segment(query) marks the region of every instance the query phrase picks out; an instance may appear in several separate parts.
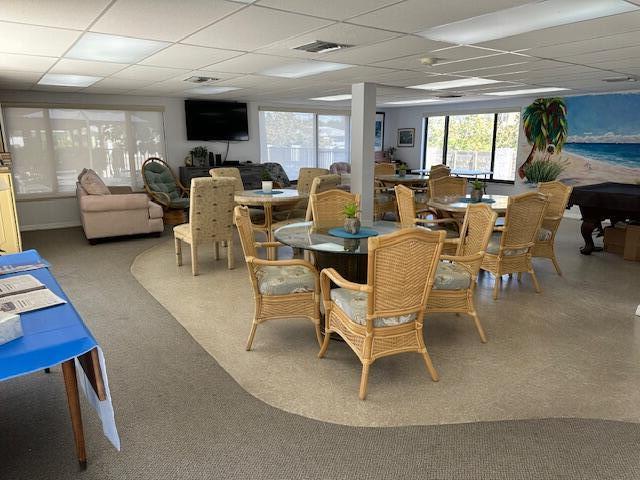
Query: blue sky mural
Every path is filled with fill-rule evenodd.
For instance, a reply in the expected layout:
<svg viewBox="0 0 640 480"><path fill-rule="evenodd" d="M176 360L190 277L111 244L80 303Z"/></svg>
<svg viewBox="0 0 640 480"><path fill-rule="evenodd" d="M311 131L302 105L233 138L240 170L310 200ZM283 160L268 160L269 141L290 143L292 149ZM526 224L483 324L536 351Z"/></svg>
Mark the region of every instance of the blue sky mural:
<svg viewBox="0 0 640 480"><path fill-rule="evenodd" d="M640 143L640 94L607 94L605 95L590 95L571 97L565 97L567 108L567 120L569 131L569 137L567 141L573 143Z"/></svg>

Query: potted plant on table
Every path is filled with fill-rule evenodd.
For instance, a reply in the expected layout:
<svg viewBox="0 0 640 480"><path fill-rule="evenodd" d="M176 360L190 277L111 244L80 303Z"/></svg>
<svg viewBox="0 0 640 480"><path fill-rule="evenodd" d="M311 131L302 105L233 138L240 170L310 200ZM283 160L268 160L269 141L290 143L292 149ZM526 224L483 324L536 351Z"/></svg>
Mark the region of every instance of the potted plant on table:
<svg viewBox="0 0 640 480"><path fill-rule="evenodd" d="M484 192L486 186L485 182L478 179L476 179L471 182L472 189L470 195L472 203L477 203L481 202Z"/></svg>
<svg viewBox="0 0 640 480"><path fill-rule="evenodd" d="M345 231L351 234L355 234L359 233L361 225L360 219L357 216L359 211L357 203L351 202L344 205L343 212L345 216L344 227Z"/></svg>
<svg viewBox="0 0 640 480"><path fill-rule="evenodd" d="M407 169L407 165L403 163L398 166L398 175L401 177L405 177L406 175Z"/></svg>
<svg viewBox="0 0 640 480"><path fill-rule="evenodd" d="M202 167L206 166L207 162L208 148L204 146L199 146L193 148L190 152L192 159L192 164Z"/></svg>
<svg viewBox="0 0 640 480"><path fill-rule="evenodd" d="M269 172L265 169L266 170L263 170L261 174L262 186L262 191L265 193L271 193L273 188L273 181L271 176Z"/></svg>

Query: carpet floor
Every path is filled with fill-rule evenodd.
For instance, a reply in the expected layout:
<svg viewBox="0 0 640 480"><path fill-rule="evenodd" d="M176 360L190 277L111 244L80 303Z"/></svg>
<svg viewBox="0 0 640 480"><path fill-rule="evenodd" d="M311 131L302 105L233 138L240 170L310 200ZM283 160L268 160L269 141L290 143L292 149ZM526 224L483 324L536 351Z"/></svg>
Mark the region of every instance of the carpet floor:
<svg viewBox="0 0 640 480"><path fill-rule="evenodd" d="M371 367L367 400L359 402L357 395L362 367L357 357L344 342L332 342L324 360L317 359L318 348L312 323L304 320L279 320L259 325L251 353L244 350L254 311L251 286L238 240L235 245L236 269L228 270L225 258L215 262L212 248L199 248L200 276L192 277L188 253L181 268L176 267L173 242L169 239L138 255L131 270L140 283L159 301L244 389L272 406L319 420L354 426L396 426L557 417L593 418L640 422L640 368L635 309L639 300L640 264L606 252L585 257L577 251L582 242L577 221L566 219L561 225L556 244L564 275L559 277L548 259L533 260L543 292L536 295L529 275L523 275L522 282L506 278L498 301L491 299L494 276L481 274L475 304L490 341L482 345L470 316L450 314L430 314L425 317L425 341L441 381L432 383L420 355L408 353L379 359ZM291 256L291 250L283 247L280 258Z"/></svg>
<svg viewBox="0 0 640 480"><path fill-rule="evenodd" d="M79 228L24 234L24 248L36 248L54 265L52 270L104 348L123 449L116 453L104 437L95 415L84 405L84 416L89 458L88 471L78 472L60 369L55 367L50 375L39 374L0 383L0 478L10 480L33 479L362 479L384 478L409 479L635 479L640 478L640 424L571 418L467 423L451 425L375 428L345 426L313 420L271 407L246 392L130 274L129 268L136 256L162 240L152 238L112 242L90 247L85 241Z"/></svg>

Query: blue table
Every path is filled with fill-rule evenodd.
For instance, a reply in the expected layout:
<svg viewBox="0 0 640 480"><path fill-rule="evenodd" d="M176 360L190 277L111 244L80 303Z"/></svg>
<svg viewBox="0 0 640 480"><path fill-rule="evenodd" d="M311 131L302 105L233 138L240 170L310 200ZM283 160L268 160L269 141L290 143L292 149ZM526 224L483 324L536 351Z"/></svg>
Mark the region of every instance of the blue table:
<svg viewBox="0 0 640 480"><path fill-rule="evenodd" d="M3 275L7 277L24 274L30 274L39 280L55 294L67 301L68 303L21 314L24 336L20 338L0 346L0 381L48 369L61 363L74 436L77 456L82 466L86 466L86 453L79 398L78 383L102 419L104 433L119 451L120 445L115 423L102 351L95 339L47 267L28 271ZM44 262L35 249L17 254L0 256L0 266L30 264Z"/></svg>

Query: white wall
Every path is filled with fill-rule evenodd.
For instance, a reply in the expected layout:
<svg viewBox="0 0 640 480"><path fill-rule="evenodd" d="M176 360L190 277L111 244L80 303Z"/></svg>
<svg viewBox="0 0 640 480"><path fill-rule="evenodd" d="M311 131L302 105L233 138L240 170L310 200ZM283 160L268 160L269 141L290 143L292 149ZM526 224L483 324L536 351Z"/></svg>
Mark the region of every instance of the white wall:
<svg viewBox="0 0 640 480"><path fill-rule="evenodd" d="M47 92L19 91L0 91L0 104L14 102L56 104L85 104L125 106L137 105L146 106L163 106L165 110L164 117L166 152L166 160L175 170L184 163L184 158L193 147L199 145L206 145L210 151L224 154L226 142L191 142L186 140L186 128L184 108L184 100L180 98L150 97L115 95L107 95ZM17 208L21 230L27 230L73 226L81 224L75 197L32 201L18 201ZM258 116L258 105L250 103L248 107L249 125L249 141L230 143L228 159L234 160L259 162L260 155Z"/></svg>

